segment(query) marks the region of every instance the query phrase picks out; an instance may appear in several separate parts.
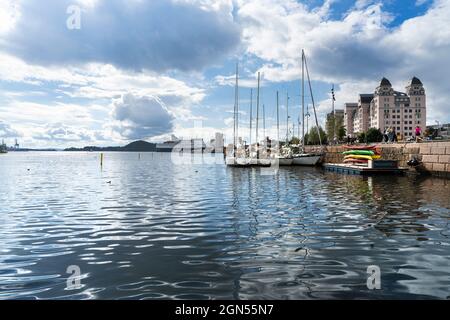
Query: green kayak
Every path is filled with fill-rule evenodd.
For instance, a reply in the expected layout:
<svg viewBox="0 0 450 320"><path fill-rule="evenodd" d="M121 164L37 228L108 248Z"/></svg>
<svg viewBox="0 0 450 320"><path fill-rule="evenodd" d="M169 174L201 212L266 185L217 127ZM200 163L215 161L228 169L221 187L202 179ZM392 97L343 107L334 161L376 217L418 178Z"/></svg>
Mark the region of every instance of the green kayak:
<svg viewBox="0 0 450 320"><path fill-rule="evenodd" d="M351 150L343 152L343 154L348 155L364 155L373 156L375 153L373 151L369 150Z"/></svg>

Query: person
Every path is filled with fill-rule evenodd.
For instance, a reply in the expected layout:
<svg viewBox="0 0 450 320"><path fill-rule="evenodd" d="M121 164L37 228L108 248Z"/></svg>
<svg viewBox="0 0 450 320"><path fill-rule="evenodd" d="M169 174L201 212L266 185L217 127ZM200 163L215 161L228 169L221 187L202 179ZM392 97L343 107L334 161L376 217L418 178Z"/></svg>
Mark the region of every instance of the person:
<svg viewBox="0 0 450 320"><path fill-rule="evenodd" d="M394 126L392 130L393 132L393 138L392 142L398 142L397 134Z"/></svg>
<svg viewBox="0 0 450 320"><path fill-rule="evenodd" d="M421 126L416 126L415 131L416 142L420 142L419 141L421 138L421 131L422 131L420 127Z"/></svg>
<svg viewBox="0 0 450 320"><path fill-rule="evenodd" d="M388 139L389 143L392 143L394 138L393 128L391 127L389 127L388 132Z"/></svg>
<svg viewBox="0 0 450 320"><path fill-rule="evenodd" d="M389 131L389 127L386 127L385 131L383 135L383 139L385 143L388 143L389 137L388 138Z"/></svg>

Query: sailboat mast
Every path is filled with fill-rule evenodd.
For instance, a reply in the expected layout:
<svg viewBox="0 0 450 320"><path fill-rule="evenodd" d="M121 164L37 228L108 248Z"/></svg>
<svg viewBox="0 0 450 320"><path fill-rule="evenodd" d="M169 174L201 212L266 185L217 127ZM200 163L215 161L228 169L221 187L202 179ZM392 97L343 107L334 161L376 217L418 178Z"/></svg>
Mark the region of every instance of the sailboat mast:
<svg viewBox="0 0 450 320"><path fill-rule="evenodd" d="M257 154L257 158L259 152L258 145L259 141L258 140L259 119L259 108L260 84L260 72L258 72L258 78L257 95L257 102L256 119L256 138Z"/></svg>
<svg viewBox="0 0 450 320"><path fill-rule="evenodd" d="M237 143L240 141L238 141L239 139L239 78L238 74L239 70L238 68L238 64L236 64L236 135Z"/></svg>
<svg viewBox="0 0 450 320"><path fill-rule="evenodd" d="M265 104L263 104L263 129L264 141L266 141L266 131L265 116Z"/></svg>
<svg viewBox="0 0 450 320"><path fill-rule="evenodd" d="M237 112L236 114L237 106L237 80L238 74L237 76L238 69L238 65L236 62L236 67L235 92L235 97L233 115L233 155L235 158L236 152L236 120Z"/></svg>
<svg viewBox="0 0 450 320"><path fill-rule="evenodd" d="M280 139L279 134L279 93L277 90L276 95L277 112L277 143L279 144Z"/></svg>
<svg viewBox="0 0 450 320"><path fill-rule="evenodd" d="M304 148L305 144L305 134L304 119L305 115L304 110L304 102L305 98L304 93L304 76L305 58L304 51L302 48L302 83L301 81L302 89L302 145Z"/></svg>
<svg viewBox="0 0 450 320"><path fill-rule="evenodd" d="M322 145L322 140L318 122L317 116L314 99L312 89L309 72L307 64L305 54L304 57L304 61L307 75L310 92L312 104L315 117L315 121L320 145Z"/></svg>
<svg viewBox="0 0 450 320"><path fill-rule="evenodd" d="M252 109L253 109L252 105L253 93L253 89L250 89L250 124L249 141L249 151L251 154L252 138Z"/></svg>
<svg viewBox="0 0 450 320"><path fill-rule="evenodd" d="M287 112L286 117L286 145L290 144L289 143L289 95L287 91L286 98L286 108Z"/></svg>

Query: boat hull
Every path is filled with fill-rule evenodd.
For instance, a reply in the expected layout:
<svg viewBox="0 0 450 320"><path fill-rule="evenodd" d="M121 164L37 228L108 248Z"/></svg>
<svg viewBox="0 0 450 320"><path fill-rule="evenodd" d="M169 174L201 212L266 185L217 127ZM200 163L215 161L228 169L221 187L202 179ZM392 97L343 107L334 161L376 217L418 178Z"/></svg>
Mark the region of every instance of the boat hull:
<svg viewBox="0 0 450 320"><path fill-rule="evenodd" d="M304 166L313 166L317 165L321 158L321 155L317 155L313 154L309 155L310 154L306 154L304 155L294 156L293 163L293 165Z"/></svg>
<svg viewBox="0 0 450 320"><path fill-rule="evenodd" d="M227 166L234 167L247 167L251 165L250 160L250 159L245 158L241 158L227 157L225 161Z"/></svg>
<svg viewBox="0 0 450 320"><path fill-rule="evenodd" d="M278 158L279 166L291 166L293 164L293 160L295 159L292 158Z"/></svg>

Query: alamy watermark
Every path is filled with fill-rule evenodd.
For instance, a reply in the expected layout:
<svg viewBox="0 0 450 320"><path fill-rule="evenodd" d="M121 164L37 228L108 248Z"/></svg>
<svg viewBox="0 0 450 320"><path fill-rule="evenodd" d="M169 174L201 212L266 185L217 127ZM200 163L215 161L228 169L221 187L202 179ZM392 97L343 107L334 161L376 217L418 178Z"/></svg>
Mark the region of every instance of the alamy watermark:
<svg viewBox="0 0 450 320"><path fill-rule="evenodd" d="M66 290L77 290L82 288L81 279L81 270L79 266L77 265L71 265L67 267L66 273L70 274L66 281Z"/></svg>
<svg viewBox="0 0 450 320"><path fill-rule="evenodd" d="M380 290L381 288L381 272L380 267L375 265L372 265L367 267L367 274L369 274L369 276L367 279L367 288L370 290Z"/></svg>
<svg viewBox="0 0 450 320"><path fill-rule="evenodd" d="M71 5L67 7L66 12L69 15L66 21L66 27L70 30L77 30L81 29L81 9L79 6L75 5Z"/></svg>

